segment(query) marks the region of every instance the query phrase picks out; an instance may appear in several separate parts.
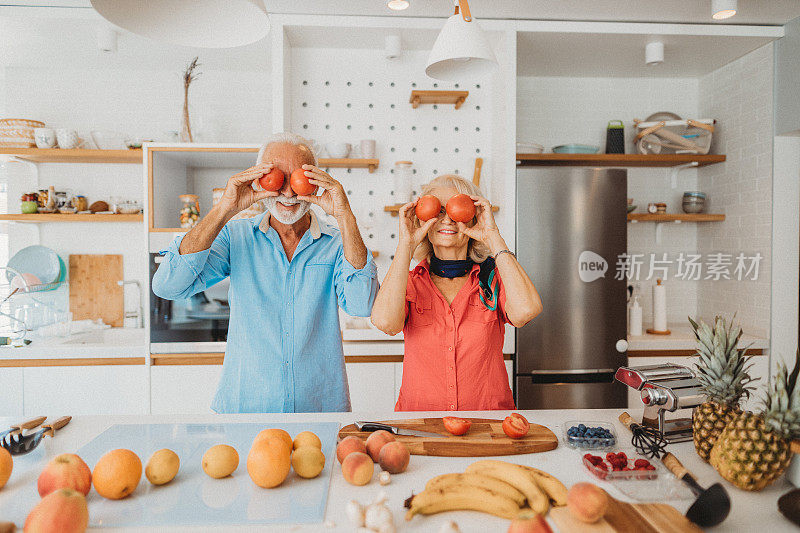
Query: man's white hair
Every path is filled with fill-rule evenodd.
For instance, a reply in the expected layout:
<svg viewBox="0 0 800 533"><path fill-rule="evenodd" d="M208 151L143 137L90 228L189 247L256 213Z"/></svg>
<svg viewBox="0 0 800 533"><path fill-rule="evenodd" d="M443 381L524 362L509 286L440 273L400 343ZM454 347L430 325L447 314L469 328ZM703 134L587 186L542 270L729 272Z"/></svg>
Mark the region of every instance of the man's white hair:
<svg viewBox="0 0 800 533"><path fill-rule="evenodd" d="M305 147L309 152L313 159L313 164L316 165L316 155L310 142L301 136L290 132L283 132L273 134L264 142L259 150L257 157L257 162L259 162L267 149L272 144L286 144Z"/></svg>

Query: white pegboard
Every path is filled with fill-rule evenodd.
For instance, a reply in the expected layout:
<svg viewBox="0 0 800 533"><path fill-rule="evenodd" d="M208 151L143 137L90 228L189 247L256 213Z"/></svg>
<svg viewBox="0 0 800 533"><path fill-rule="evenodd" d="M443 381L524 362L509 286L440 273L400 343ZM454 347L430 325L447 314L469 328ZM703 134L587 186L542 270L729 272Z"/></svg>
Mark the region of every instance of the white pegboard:
<svg viewBox="0 0 800 533"><path fill-rule="evenodd" d="M373 174L364 169L330 169L331 174L343 184L347 192L367 247L381 253L377 261L381 280L387 269L397 245L398 219L384 211L384 206L399 203L394 197L393 184L394 163L400 159L414 162L413 186L416 193L422 185L441 173L457 173L472 181L475 157L484 157L481 187L491 201L491 179L487 172L491 165L491 93L486 81L464 84L437 82L424 75L427 52L405 52L401 58L388 61L380 50L296 48L292 51L290 85L291 130L323 146L330 142L348 142L356 149L361 139L375 139L380 166ZM469 95L460 109L456 110L453 105L421 105L414 110L408 100L413 89L456 89L469 91Z"/></svg>

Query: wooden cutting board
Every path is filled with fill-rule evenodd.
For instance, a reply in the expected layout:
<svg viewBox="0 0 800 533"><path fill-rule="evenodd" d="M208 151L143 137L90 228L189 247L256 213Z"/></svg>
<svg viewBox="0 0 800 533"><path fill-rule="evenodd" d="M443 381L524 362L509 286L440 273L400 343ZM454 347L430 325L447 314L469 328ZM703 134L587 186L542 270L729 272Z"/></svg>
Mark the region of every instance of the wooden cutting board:
<svg viewBox="0 0 800 533"><path fill-rule="evenodd" d="M701 529L690 521L676 509L670 505L657 503L633 504L619 501L609 496L609 508L604 518L593 524L587 524L578 520L564 507L555 507L551 509L550 516L558 527L559 531L563 533L627 533L631 532L644 533L662 533L666 532L687 533L701 533Z"/></svg>
<svg viewBox="0 0 800 533"><path fill-rule="evenodd" d="M69 304L74 320L88 319L95 320L99 318L105 323L115 327L122 327L124 322L124 310L123 287L118 285L118 281L123 279L123 255L97 254L99 255L69 255Z"/></svg>
<svg viewBox="0 0 800 533"><path fill-rule="evenodd" d="M502 420L475 418L467 418L472 424L467 434L462 436L453 436L445 429L441 418L424 418L387 421L380 421L384 424L395 425L403 429L424 431L438 433L441 437L429 436L397 436L397 440L405 443L412 455L464 457L496 456L524 454L548 451L556 448L559 440L552 431L544 426L532 423L527 435L520 439L512 439L506 436L502 429ZM358 431L353 423L342 428L339 432L340 439L353 435L365 440L372 433Z"/></svg>

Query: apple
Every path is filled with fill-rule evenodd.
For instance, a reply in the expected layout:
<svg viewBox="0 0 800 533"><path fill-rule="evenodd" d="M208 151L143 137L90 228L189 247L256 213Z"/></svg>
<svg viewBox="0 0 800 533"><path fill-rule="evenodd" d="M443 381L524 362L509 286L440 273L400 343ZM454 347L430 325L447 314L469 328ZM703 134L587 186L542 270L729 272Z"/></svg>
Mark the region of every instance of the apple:
<svg viewBox="0 0 800 533"><path fill-rule="evenodd" d="M64 488L55 491L44 497L30 512L26 519L24 526L24 533L82 533L87 529L89 516L86 500L83 494L72 489Z"/></svg>
<svg viewBox="0 0 800 533"><path fill-rule="evenodd" d="M58 489L65 488L73 489L86 496L91 488L91 471L84 461L76 454L61 454L52 459L41 473L38 479L38 492L42 498Z"/></svg>

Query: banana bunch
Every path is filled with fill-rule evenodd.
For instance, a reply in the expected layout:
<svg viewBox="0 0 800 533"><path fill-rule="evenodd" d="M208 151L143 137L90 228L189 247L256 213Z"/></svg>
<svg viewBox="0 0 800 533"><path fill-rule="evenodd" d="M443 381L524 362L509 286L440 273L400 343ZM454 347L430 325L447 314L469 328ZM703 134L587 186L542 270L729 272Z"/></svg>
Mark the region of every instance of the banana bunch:
<svg viewBox="0 0 800 533"><path fill-rule="evenodd" d="M483 512L507 519L514 519L524 508L528 507L540 515L545 515L548 511L551 500L556 507L566 505L567 489L558 479L543 471L530 467L494 460L480 460L469 466L464 473L444 474L431 479L426 485L425 490L407 499L405 505L407 509L406 520L410 520L416 514L426 515L455 510L471 510Z"/></svg>

